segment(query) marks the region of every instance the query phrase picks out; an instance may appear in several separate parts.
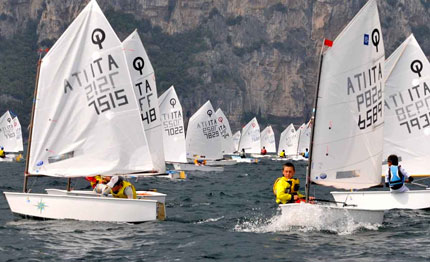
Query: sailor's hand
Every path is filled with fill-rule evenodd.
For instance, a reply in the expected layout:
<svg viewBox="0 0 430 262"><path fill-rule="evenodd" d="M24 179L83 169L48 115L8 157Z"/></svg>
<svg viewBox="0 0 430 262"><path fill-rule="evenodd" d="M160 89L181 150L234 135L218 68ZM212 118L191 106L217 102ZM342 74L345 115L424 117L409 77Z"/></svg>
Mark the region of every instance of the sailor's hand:
<svg viewBox="0 0 430 262"><path fill-rule="evenodd" d="M299 199L298 195L294 195L294 197L293 197L295 201Z"/></svg>
<svg viewBox="0 0 430 262"><path fill-rule="evenodd" d="M309 200L315 200L315 197L311 196L310 195Z"/></svg>

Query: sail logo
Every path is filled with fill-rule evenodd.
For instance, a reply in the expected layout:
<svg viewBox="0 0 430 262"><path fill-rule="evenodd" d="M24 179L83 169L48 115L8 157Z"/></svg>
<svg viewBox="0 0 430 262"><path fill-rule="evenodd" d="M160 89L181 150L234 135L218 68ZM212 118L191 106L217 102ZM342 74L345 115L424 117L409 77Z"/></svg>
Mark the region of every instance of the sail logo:
<svg viewBox="0 0 430 262"><path fill-rule="evenodd" d="M171 98L169 102L172 107L173 108L174 108L177 102L175 98Z"/></svg>
<svg viewBox="0 0 430 262"><path fill-rule="evenodd" d="M104 42L106 35L104 31L102 29L98 28L93 31L91 38L93 44L98 45L98 46L100 50L103 49L102 43Z"/></svg>
<svg viewBox="0 0 430 262"><path fill-rule="evenodd" d="M419 60L415 60L411 63L410 67L412 71L413 72L419 75L417 76L420 77L421 77L421 72L423 69L423 63Z"/></svg>
<svg viewBox="0 0 430 262"><path fill-rule="evenodd" d="M143 73L144 65L145 65L144 61L142 57L136 57L133 61L133 68L137 71L138 71L141 76Z"/></svg>
<svg viewBox="0 0 430 262"><path fill-rule="evenodd" d="M87 99L88 107L93 108L97 115L128 104L128 99L125 93L125 90L118 87L117 84L120 80L120 69L113 55L108 54L104 57L99 57L91 62L83 68L72 73L68 78L64 79L64 94L68 95L78 88L83 89Z"/></svg>
<svg viewBox="0 0 430 262"><path fill-rule="evenodd" d="M369 35L368 34L364 34L364 45L368 45L369 43Z"/></svg>

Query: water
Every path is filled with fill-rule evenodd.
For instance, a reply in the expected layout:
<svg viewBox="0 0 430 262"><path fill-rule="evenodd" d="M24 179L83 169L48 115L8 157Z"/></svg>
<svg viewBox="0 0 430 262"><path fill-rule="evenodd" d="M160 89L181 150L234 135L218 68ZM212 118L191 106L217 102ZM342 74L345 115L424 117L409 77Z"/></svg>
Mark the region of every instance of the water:
<svg viewBox="0 0 430 262"><path fill-rule="evenodd" d="M52 220L44 221L23 219L12 215L4 197L0 197L0 261L109 261L114 260L147 261L332 261L430 261L430 210L412 211L394 211L386 212L383 225L357 225L349 223L342 223L335 225L325 225L316 221L309 227L294 227L282 218L274 203L272 188L273 181L280 175L282 162L263 161L258 164L241 164L225 167L225 172L217 173L189 172L187 180L171 180L158 178L144 178L134 183L139 190L155 188L160 192L169 194L166 200L167 221L135 224L67 221ZM0 191L22 191L24 163L0 163L2 182ZM66 179L44 178L30 178L29 184L33 192L42 192L45 187L66 188ZM314 186L312 190L316 197L329 199L330 188ZM88 182L82 179L74 179L74 187L78 189L88 188ZM297 165L297 175L304 185L305 165Z"/></svg>

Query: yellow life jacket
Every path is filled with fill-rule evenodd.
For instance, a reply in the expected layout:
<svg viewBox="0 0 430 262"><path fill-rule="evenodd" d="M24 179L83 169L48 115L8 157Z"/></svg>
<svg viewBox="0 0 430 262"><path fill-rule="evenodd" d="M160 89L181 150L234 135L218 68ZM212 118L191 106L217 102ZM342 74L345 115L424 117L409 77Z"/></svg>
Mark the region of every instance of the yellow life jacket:
<svg viewBox="0 0 430 262"><path fill-rule="evenodd" d="M281 157L285 157L285 152L283 151L281 151L279 155Z"/></svg>
<svg viewBox="0 0 430 262"><path fill-rule="evenodd" d="M4 150L0 149L0 157L4 157L5 155Z"/></svg>
<svg viewBox="0 0 430 262"><path fill-rule="evenodd" d="M123 181L122 183L122 187L120 189L117 193L114 193L111 189L111 193L113 197L118 198L128 198L127 195L124 194L125 189L130 186L131 186L133 193L133 199L136 199L137 197L135 187L131 183L127 181Z"/></svg>
<svg viewBox="0 0 430 262"><path fill-rule="evenodd" d="M298 178L294 178L290 179L286 179L286 181L289 185L290 183L289 192L291 194L297 194L298 191L300 186L300 182ZM276 197L277 194L276 187L278 182L282 179L284 179L284 177L280 177L278 178L277 178L273 185L273 192Z"/></svg>

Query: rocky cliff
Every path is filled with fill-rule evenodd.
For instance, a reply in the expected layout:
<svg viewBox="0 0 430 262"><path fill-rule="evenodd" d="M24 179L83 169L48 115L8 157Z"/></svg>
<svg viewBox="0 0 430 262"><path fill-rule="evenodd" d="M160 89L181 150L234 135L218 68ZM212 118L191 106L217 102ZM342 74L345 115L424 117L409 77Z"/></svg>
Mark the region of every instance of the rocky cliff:
<svg viewBox="0 0 430 262"><path fill-rule="evenodd" d="M159 95L171 85L176 87L188 117L209 98L214 105L223 109L235 131L256 115L262 124L273 124L278 131L292 122L299 124L310 117L317 74L318 53L324 37L334 39L342 29L365 3L365 0L342 1L336 0L190 0L98 0L100 5L120 37L125 38L134 28L138 28L156 72ZM35 50L39 47L50 47L89 0L1 0L0 5L0 41L10 41L26 32L35 32ZM430 54L430 23L429 12L430 2L426 0L379 0L378 3L387 57L410 33L414 33L426 54ZM22 105L24 113L29 114L32 105L22 101L31 97L33 85L28 83L23 91L26 95L22 99L5 87L9 82L0 75L0 112L16 104ZM28 70L29 80L34 78L34 70ZM28 54L29 59L35 63L37 56ZM0 58L2 53L8 51L0 49Z"/></svg>

